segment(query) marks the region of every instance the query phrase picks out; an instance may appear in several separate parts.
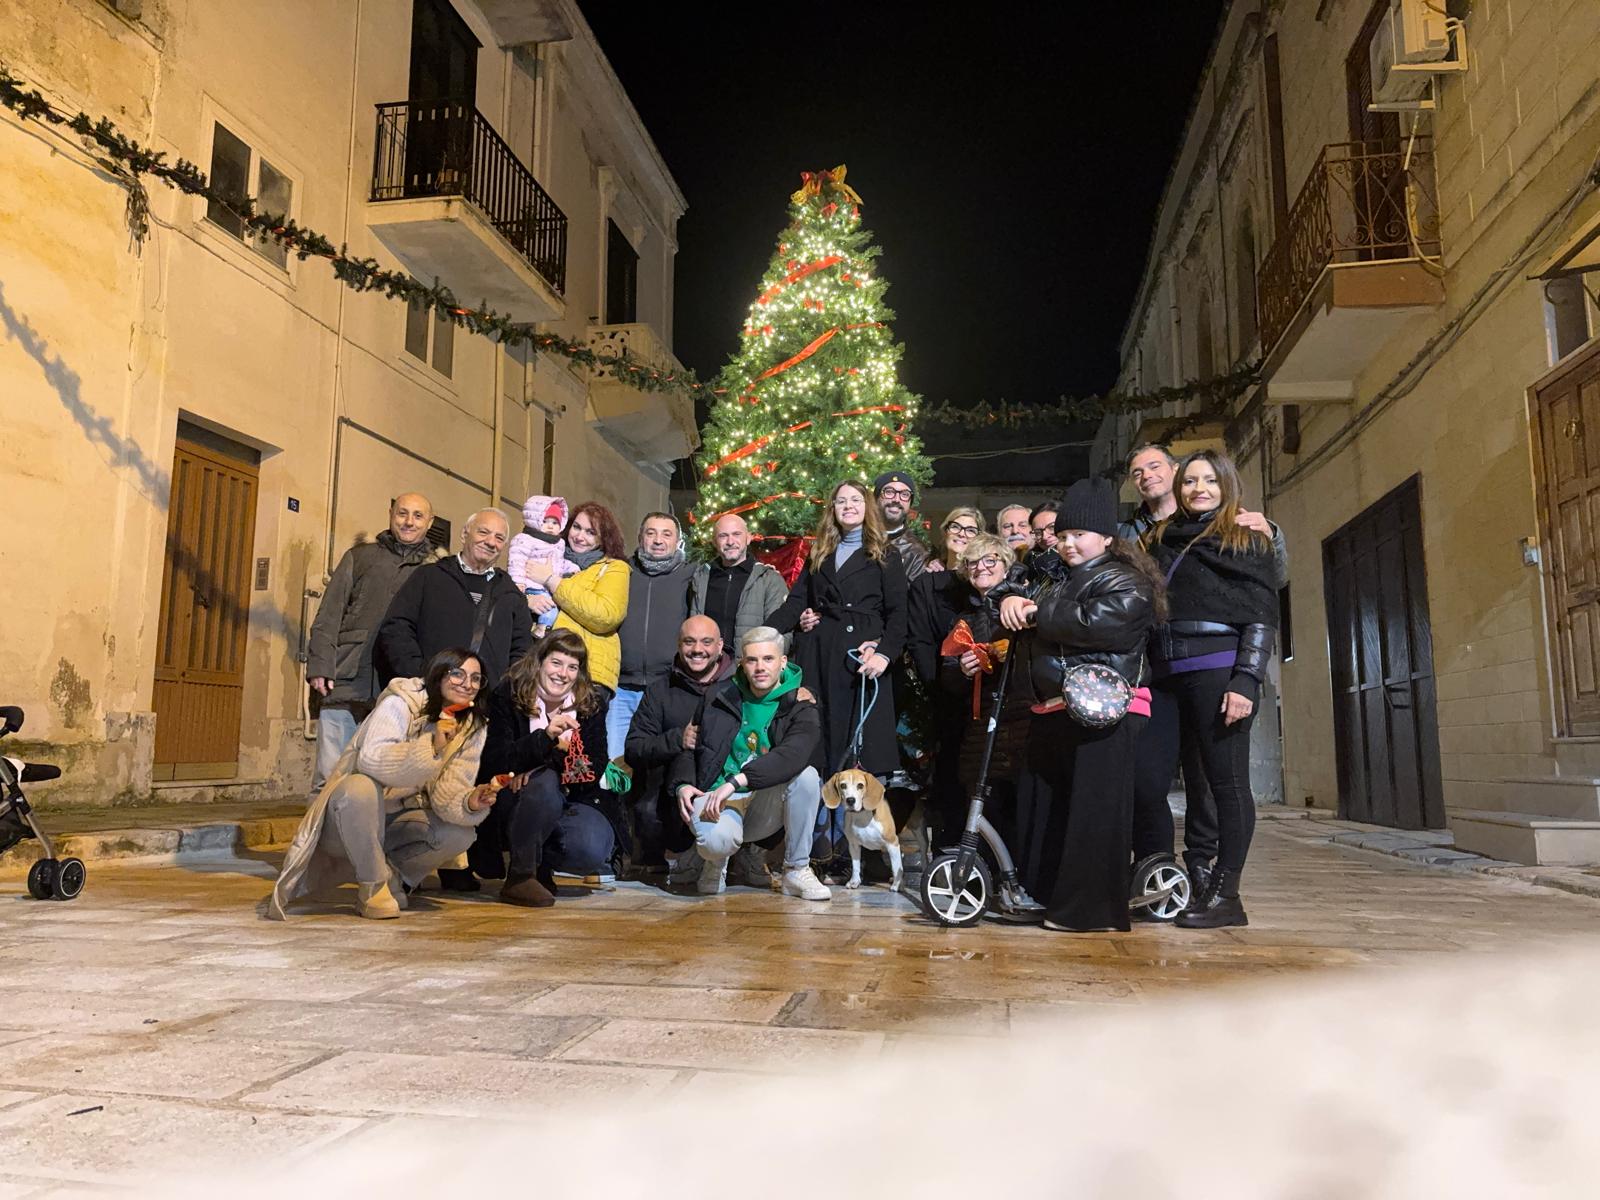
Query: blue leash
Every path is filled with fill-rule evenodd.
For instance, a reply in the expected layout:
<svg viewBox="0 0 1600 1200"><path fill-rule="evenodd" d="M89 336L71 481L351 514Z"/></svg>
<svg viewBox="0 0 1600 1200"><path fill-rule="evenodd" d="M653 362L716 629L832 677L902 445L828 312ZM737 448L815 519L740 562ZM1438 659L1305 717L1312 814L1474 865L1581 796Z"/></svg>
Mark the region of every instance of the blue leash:
<svg viewBox="0 0 1600 1200"><path fill-rule="evenodd" d="M844 770L846 761L853 757L859 761L866 720L875 706L880 688L878 677L864 677L857 674L861 685L858 695L858 717L850 743L837 770ZM866 661L857 648L846 650L847 657L859 667Z"/></svg>

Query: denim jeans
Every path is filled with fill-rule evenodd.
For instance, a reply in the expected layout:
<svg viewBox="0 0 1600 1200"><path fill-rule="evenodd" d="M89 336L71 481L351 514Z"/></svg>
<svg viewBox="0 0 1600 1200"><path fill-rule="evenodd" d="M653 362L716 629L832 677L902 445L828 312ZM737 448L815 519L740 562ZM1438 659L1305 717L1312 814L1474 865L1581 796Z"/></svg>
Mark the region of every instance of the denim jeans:
<svg viewBox="0 0 1600 1200"><path fill-rule="evenodd" d="M727 801L715 823L701 819L706 797L698 797L695 802L691 825L701 857L713 863L730 858L745 841L759 841L781 828L785 831L784 869L794 869L809 865L813 829L821 799L820 777L814 767L807 767L790 782L752 792L736 793Z"/></svg>
<svg viewBox="0 0 1600 1200"><path fill-rule="evenodd" d="M325 705L320 710L318 718L318 731L315 770L309 795L314 798L320 793L327 779L332 773L341 755L354 736L362 717L350 707Z"/></svg>
<svg viewBox="0 0 1600 1200"><path fill-rule="evenodd" d="M521 790L514 794L502 789L496 807L509 806L509 812L502 813L510 849L510 870L515 876L535 875L541 867L577 875L595 874L603 869L611 857L616 837L608 818L594 805L566 799L556 770L543 768L536 770Z"/></svg>
<svg viewBox="0 0 1600 1200"><path fill-rule="evenodd" d="M382 786L366 775L348 774L330 794L320 845L335 857L350 863L359 883L387 882L391 865L399 871L404 881L414 886L433 871L461 855L472 842L477 829L445 822L427 809L406 809L385 813Z"/></svg>
<svg viewBox="0 0 1600 1200"><path fill-rule="evenodd" d="M610 702L606 716L607 760L617 759L623 756L627 734L634 715L641 703L645 692L619 688Z"/></svg>

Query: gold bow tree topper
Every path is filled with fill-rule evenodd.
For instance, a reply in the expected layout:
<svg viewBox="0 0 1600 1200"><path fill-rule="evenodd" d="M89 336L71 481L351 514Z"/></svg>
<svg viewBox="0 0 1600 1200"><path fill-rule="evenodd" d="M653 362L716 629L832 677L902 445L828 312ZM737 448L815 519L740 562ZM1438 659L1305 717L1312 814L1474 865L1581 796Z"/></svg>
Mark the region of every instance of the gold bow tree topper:
<svg viewBox="0 0 1600 1200"><path fill-rule="evenodd" d="M802 172L802 187L791 195L792 203L803 204L832 193L831 199L848 201L852 205L862 204L860 196L845 181L848 166L842 164L831 170L815 172Z"/></svg>

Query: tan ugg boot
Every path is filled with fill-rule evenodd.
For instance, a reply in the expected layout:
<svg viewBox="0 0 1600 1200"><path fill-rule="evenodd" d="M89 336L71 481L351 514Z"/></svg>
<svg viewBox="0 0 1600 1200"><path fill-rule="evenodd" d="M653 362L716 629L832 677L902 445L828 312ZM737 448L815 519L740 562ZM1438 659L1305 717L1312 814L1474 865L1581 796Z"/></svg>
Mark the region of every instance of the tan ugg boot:
<svg viewBox="0 0 1600 1200"><path fill-rule="evenodd" d="M385 882L371 884L363 883L359 884L356 906L358 914L362 917L370 919L394 919L400 916L401 908L390 891L389 884Z"/></svg>

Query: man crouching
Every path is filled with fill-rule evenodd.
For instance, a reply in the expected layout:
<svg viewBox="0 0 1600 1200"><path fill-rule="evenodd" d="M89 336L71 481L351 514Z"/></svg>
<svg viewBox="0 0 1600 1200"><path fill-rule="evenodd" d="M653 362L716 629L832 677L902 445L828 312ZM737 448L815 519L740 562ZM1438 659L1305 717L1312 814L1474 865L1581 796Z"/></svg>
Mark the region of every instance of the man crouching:
<svg viewBox="0 0 1600 1200"><path fill-rule="evenodd" d="M785 830L783 893L812 900L830 900L832 892L815 877L809 864L812 833L821 799L819 774L811 764L822 734L817 705L799 696L802 671L785 657L782 634L768 626L749 629L740 640L740 668L733 678L707 692L693 727L696 733L673 763L671 779L683 818L693 832L704 865L696 889L706 895L724 891L727 862L746 840L755 841Z"/></svg>

